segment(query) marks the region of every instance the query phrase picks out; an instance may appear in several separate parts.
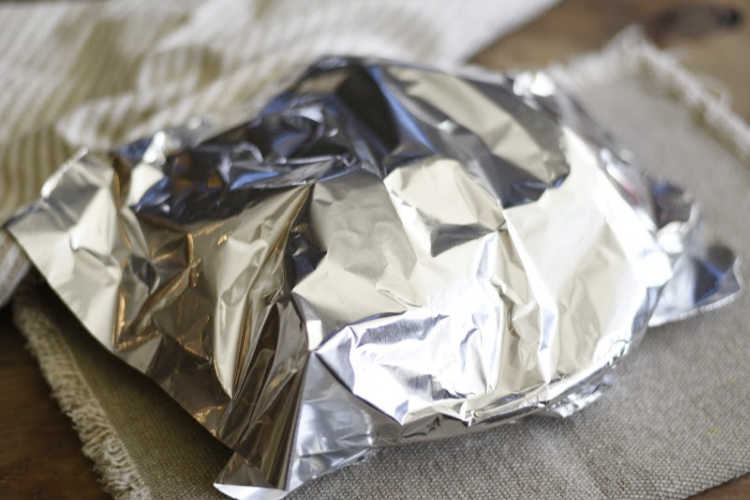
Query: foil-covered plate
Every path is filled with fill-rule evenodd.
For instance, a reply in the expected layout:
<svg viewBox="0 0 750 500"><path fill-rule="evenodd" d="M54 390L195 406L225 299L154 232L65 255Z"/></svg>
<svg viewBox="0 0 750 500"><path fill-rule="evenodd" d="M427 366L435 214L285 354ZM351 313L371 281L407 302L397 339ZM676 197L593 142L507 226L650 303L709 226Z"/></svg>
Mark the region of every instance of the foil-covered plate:
<svg viewBox="0 0 750 500"><path fill-rule="evenodd" d="M608 383L612 365L631 349L649 326L675 320L724 302L739 291L735 255L727 248L702 244L697 207L677 186L651 178L624 160L605 133L542 72L500 76L475 72L459 74L381 60L331 57L315 62L252 118L222 130L204 124L167 130L104 155L81 151L45 183L40 200L8 224L11 232L58 295L105 348L150 377L235 454L214 483L219 490L235 498L276 499L309 480L366 457L374 448L446 437L486 428L534 413L567 416L595 399Z"/></svg>

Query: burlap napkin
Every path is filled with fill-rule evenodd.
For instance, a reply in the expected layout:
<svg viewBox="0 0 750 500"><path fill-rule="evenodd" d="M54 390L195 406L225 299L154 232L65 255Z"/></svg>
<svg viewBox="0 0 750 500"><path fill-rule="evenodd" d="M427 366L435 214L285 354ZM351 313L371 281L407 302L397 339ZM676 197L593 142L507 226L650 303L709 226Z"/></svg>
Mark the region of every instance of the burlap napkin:
<svg viewBox="0 0 750 500"><path fill-rule="evenodd" d="M595 404L567 420L534 418L478 435L413 446L383 450L367 463L337 472L298 489L290 498L354 499L359 498L681 498L750 472L750 384L750 293L744 293L732 306L649 332L639 348L618 367L615 387ZM119 498L210 498L218 495L209 484L230 454L148 380L114 359L94 342L51 295L37 287L18 295L14 308L17 325L26 336L64 410L71 415L110 492ZM678 68L659 68L673 64L668 57L649 62L649 49L620 47L561 74L576 91L588 109L633 151L636 161L653 173L665 175L690 189L702 201L708 225L750 264L750 236L746 220L750 210L750 170L737 153L744 149L747 130L727 122L728 111L720 107Z"/></svg>

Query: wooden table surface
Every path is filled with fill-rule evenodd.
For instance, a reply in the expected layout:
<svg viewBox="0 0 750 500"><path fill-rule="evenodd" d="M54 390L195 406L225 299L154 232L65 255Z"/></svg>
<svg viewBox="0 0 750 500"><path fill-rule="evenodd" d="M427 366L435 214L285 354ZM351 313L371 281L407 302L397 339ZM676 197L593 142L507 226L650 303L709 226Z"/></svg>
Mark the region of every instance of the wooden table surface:
<svg viewBox="0 0 750 500"><path fill-rule="evenodd" d="M598 50L620 30L631 24L643 25L652 40L659 46L675 51L684 67L705 78L711 85L722 87L730 93L732 108L750 122L750 64L748 56L750 45L750 0L566 0L536 20L498 41L475 58L477 63L496 69L539 67L567 60L581 54Z"/></svg>
<svg viewBox="0 0 750 500"><path fill-rule="evenodd" d="M750 121L750 66L747 51L750 46L750 29L745 21L750 12L750 0L737 0L733 2L661 0L568 0L535 21L496 43L477 56L476 61L491 68L536 67L597 49L627 24L640 23L658 45L678 50L684 65L695 72L708 74L732 94L734 109ZM0 499L70 499L83 500L108 498L99 487L91 462L80 453L81 444L67 417L61 413L32 356L25 350L23 337L12 326L10 310L0 311L0 430ZM750 498L750 474L694 497L703 500L713 499Z"/></svg>

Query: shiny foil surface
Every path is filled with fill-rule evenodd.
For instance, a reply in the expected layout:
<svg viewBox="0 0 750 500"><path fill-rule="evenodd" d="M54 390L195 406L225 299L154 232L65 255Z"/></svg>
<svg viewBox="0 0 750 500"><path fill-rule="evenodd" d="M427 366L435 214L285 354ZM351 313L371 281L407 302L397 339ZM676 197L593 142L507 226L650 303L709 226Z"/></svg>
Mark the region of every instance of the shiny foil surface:
<svg viewBox="0 0 750 500"><path fill-rule="evenodd" d="M593 401L610 382L611 366L631 349L649 326L678 319L725 302L739 291L734 253L722 246L703 246L696 206L677 186L649 177L626 161L599 127L542 72L506 76L451 73L380 60L331 57L316 62L249 120L223 129L201 123L161 132L102 156L81 151L46 182L40 200L13 220L8 227L57 294L104 347L151 378L218 439L236 452L214 483L219 490L235 498L278 499L305 482L366 457L373 448L446 437L486 428L533 413L566 416Z"/></svg>

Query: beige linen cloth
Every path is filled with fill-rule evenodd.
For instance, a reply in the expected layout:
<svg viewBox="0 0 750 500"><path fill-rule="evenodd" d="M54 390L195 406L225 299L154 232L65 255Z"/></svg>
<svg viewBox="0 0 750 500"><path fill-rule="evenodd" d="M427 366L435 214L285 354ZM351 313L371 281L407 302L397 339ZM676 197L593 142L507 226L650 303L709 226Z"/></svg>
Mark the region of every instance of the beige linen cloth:
<svg viewBox="0 0 750 500"><path fill-rule="evenodd" d="M365 499L376 498L682 498L750 471L750 429L746 417L750 409L750 343L748 313L750 294L744 294L731 306L688 321L650 331L637 351L619 366L615 388L586 410L565 421L535 418L478 435L444 441L384 450L365 464L336 472L297 490L289 498ZM27 284L13 303L16 325L24 333L64 411L71 416L84 442L84 452L94 460L106 489L117 498L220 498L209 484L230 454L152 383L112 357L95 343L50 292L38 284ZM643 167L686 185L703 203L708 225L746 261L750 263L750 235L746 229L745 214L750 213L750 170L742 154L750 144L748 127L703 91L699 83L634 35L614 44L606 53L555 71L582 99L595 116L627 144ZM81 137L100 140L95 127Z"/></svg>

